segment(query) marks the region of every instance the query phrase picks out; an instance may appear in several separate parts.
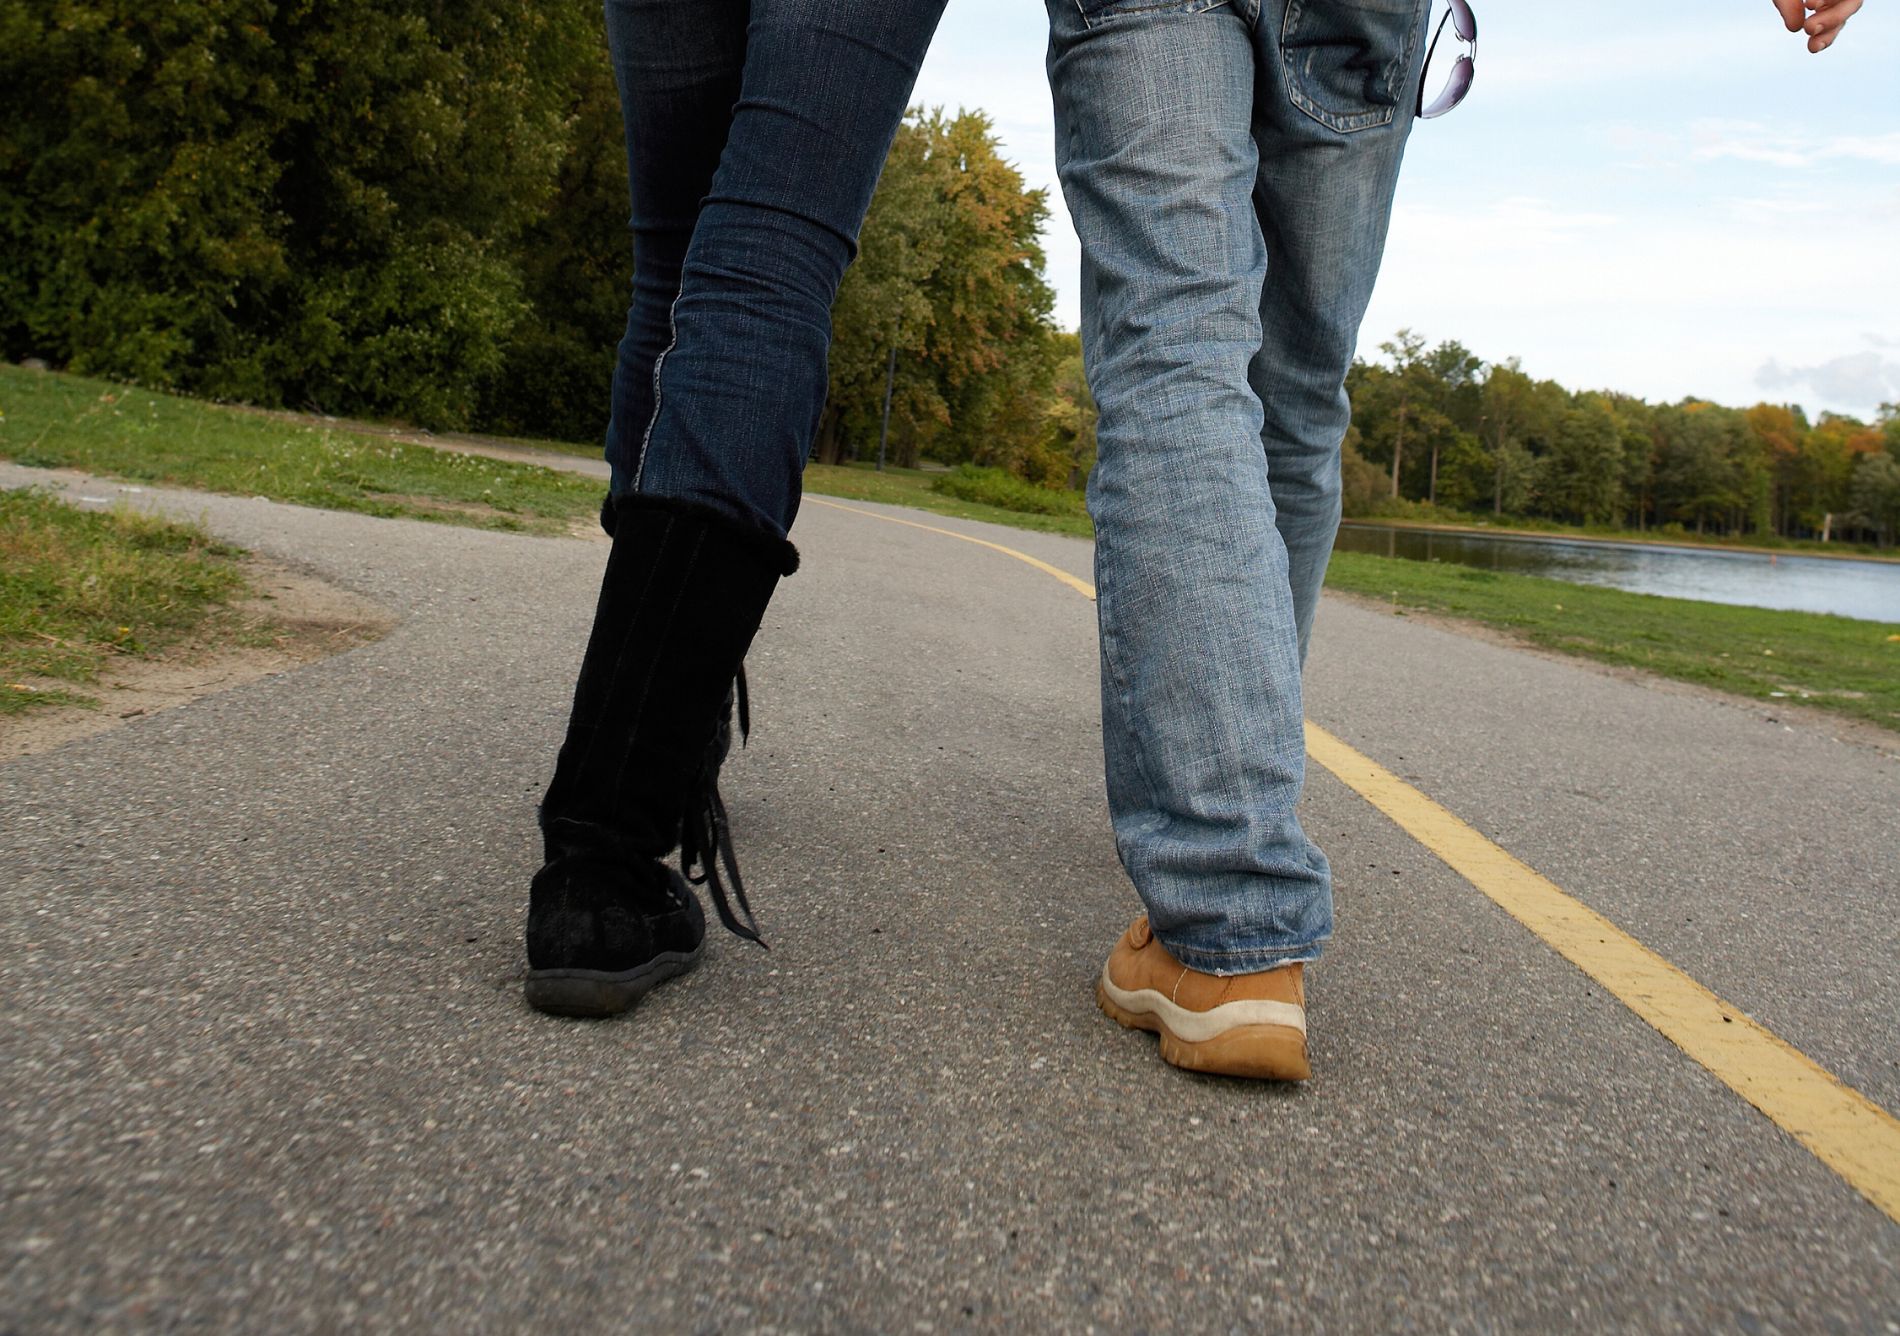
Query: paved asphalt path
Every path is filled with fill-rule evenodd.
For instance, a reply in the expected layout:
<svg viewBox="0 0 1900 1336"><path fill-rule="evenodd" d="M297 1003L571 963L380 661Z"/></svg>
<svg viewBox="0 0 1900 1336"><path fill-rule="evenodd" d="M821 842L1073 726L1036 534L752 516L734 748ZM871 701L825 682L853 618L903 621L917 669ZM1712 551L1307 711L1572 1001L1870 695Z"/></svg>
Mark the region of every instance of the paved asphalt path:
<svg viewBox="0 0 1900 1336"><path fill-rule="evenodd" d="M204 516L217 532L381 601L399 621L382 642L0 767L0 1330L1089 1330L1900 1332L1900 1227L1323 771L1309 783L1309 821L1339 869L1338 942L1311 978L1316 1080L1296 1090L1181 1075L1094 1010L1092 978L1136 904L1114 860L1100 788L1093 607L1048 574L971 544L811 502L797 527L806 567L782 586L750 663L757 731L725 785L769 955L719 934L700 970L611 1023L561 1022L524 1007L519 920L536 854L531 812L556 746L607 547L148 490L137 501ZM1619 677L1329 600L1312 662L1310 713L1890 1109L1900 1108L1899 764L1816 723ZM994 539L1087 578L1087 544L904 512L882 512Z"/></svg>

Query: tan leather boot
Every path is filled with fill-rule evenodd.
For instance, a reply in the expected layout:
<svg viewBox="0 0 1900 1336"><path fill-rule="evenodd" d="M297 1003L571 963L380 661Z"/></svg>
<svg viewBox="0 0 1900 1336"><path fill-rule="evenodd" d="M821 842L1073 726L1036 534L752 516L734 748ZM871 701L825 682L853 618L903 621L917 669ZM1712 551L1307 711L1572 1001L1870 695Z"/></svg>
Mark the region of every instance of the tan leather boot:
<svg viewBox="0 0 1900 1336"><path fill-rule="evenodd" d="M1107 960L1096 990L1101 1010L1124 1026L1158 1033L1162 1059L1179 1068L1242 1077L1287 1081L1308 1080L1302 965L1295 964L1264 972L1219 977L1191 969L1176 961L1153 935L1146 915L1136 918Z"/></svg>

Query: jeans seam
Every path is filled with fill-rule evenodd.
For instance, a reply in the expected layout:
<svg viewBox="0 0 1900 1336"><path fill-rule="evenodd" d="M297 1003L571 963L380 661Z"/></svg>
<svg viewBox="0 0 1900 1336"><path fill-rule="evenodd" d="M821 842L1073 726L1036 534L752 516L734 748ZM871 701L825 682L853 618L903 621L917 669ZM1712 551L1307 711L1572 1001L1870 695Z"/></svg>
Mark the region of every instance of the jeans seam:
<svg viewBox="0 0 1900 1336"><path fill-rule="evenodd" d="M1206 948L1192 947L1186 948L1201 957L1281 956L1315 949L1330 937L1319 937L1307 943L1298 943L1287 946L1261 946L1234 948Z"/></svg>
<svg viewBox="0 0 1900 1336"><path fill-rule="evenodd" d="M1133 692L1123 669L1119 635L1111 629L1114 622L1112 582L1101 577L1099 561L1102 543L1099 532L1097 538L1098 569L1097 610L1102 654L1121 704L1122 731L1128 743L1133 767L1144 791L1144 804L1152 813L1158 806L1158 795L1145 760L1140 730L1136 727ZM1112 550L1108 565L1112 566Z"/></svg>
<svg viewBox="0 0 1900 1336"><path fill-rule="evenodd" d="M1192 948L1180 950L1164 940L1162 944L1178 962L1200 973L1212 973L1219 977L1226 977L1218 972L1235 958L1251 958L1250 963L1258 963L1259 969L1243 968L1232 971L1236 973L1257 973L1298 964L1311 963L1322 958L1325 937L1311 943L1281 948L1255 948L1233 951L1215 951ZM1202 970L1196 960L1216 968Z"/></svg>
<svg viewBox="0 0 1900 1336"><path fill-rule="evenodd" d="M653 411L642 437L639 456L632 481L632 492L640 492L652 438L662 406L661 374L668 356L678 344L677 307L683 293L683 273L682 285L669 305L669 343L656 358L652 375L652 386L655 400Z"/></svg>
<svg viewBox="0 0 1900 1336"><path fill-rule="evenodd" d="M1188 10L1195 0L1150 0L1146 3L1129 3L1091 17L1083 7L1082 0L1074 0L1079 18L1085 29L1094 29L1104 20L1175 10L1197 14L1205 13L1217 8L1232 8L1237 0L1206 0L1197 8ZM1238 0L1244 4L1250 2L1257 5L1260 0Z"/></svg>

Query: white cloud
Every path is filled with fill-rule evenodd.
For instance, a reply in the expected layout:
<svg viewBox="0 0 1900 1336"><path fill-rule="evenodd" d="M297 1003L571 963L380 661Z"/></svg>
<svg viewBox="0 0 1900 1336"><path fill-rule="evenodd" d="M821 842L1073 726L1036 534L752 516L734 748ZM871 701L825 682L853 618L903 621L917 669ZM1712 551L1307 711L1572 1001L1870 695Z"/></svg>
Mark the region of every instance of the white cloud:
<svg viewBox="0 0 1900 1336"><path fill-rule="evenodd" d="M1696 121L1692 127L1693 157L1699 160L1735 159L1794 169L1807 169L1823 162L1838 160L1900 166L1900 132L1877 135L1850 135L1821 137L1777 131L1758 122L1707 118Z"/></svg>
<svg viewBox="0 0 1900 1336"><path fill-rule="evenodd" d="M1379 340L1404 325L1435 338L1454 337L1490 360L1520 354L1528 371L1577 387L1604 386L1667 402L1691 394L1742 405L1763 397L1755 372L1774 357L1782 374L1823 362L1830 351L1873 346L1861 331L1900 339L1887 318L1900 296L1900 254L1877 207L1885 192L1846 183L1830 194L1826 244L1840 265L1806 264L1801 237L1815 226L1782 191L1764 190L1753 201L1709 193L1693 212L1644 183L1602 175L1580 180L1574 194L1402 202L1395 216L1387 257L1362 336L1361 351L1372 356ZM1883 399L1847 366L1802 379L1773 397L1801 402L1813 414L1825 409L1866 415Z"/></svg>
<svg viewBox="0 0 1900 1336"><path fill-rule="evenodd" d="M1481 257L1506 252L1546 252L1553 247L1570 246L1588 233L1617 228L1622 221L1616 214L1564 208L1546 199L1530 196L1509 196L1472 209L1398 205L1394 212L1393 235L1418 248L1431 249L1443 245L1455 246L1460 253Z"/></svg>
<svg viewBox="0 0 1900 1336"><path fill-rule="evenodd" d="M1810 58L1801 38L1784 33L1770 8L1745 12L1728 0L1697 0L1651 16L1639 42L1592 10L1530 3L1487 28L1473 97L1454 116L1421 128L1410 143L1384 268L1363 335L1368 353L1401 324L1463 343L1488 358L1522 354L1527 368L1576 386L1604 385L1667 401L1692 393L1739 404L1762 396L1755 373L1772 357L1782 375L1823 369L1829 352L1867 347L1900 358L1900 247L1894 244L1900 199L1900 129L1888 66L1900 12L1863 15L1836 50ZM916 91L917 103L985 107L994 117L1007 153L1032 184L1054 187L1054 144L1042 58L1047 25L1041 7L1018 0L960 0L951 6ZM1079 251L1057 190L1045 240L1060 322L1077 321ZM1776 396L1863 415L1877 402L1827 398L1818 387L1866 389L1847 375L1822 374Z"/></svg>
<svg viewBox="0 0 1900 1336"><path fill-rule="evenodd" d="M1632 43L1627 32L1603 23L1600 13L1583 6L1552 6L1511 13L1511 23L1484 30L1473 95L1544 106L1567 90L1613 90L1618 88L1665 86L1683 76L1684 51L1693 51L1700 67L1725 69L1738 78L1772 70L1783 55L1773 40L1763 41L1759 24L1690 14L1668 28L1664 18L1645 18L1651 25L1640 43Z"/></svg>
<svg viewBox="0 0 1900 1336"><path fill-rule="evenodd" d="M1774 132L1761 123L1704 118L1695 122L1691 132L1695 145L1691 156L1698 160L1735 159L1797 169L1812 166L1815 157L1813 149L1802 137Z"/></svg>
<svg viewBox="0 0 1900 1336"><path fill-rule="evenodd" d="M1756 373L1756 383L1764 389L1774 390L1807 387L1824 400L1870 410L1882 403L1900 400L1900 362L1884 358L1875 350L1841 355L1811 367L1785 367L1775 358L1768 359Z"/></svg>
<svg viewBox="0 0 1900 1336"><path fill-rule="evenodd" d="M1837 138L1823 147L1822 156L1828 157L1854 159L1892 166L1900 166L1900 131L1878 136L1852 136Z"/></svg>
<svg viewBox="0 0 1900 1336"><path fill-rule="evenodd" d="M1739 197L1724 199L1722 203L1730 218L1741 223L1767 226L1787 223L1791 219L1826 213L1833 208L1830 202L1822 199L1776 196L1772 197Z"/></svg>

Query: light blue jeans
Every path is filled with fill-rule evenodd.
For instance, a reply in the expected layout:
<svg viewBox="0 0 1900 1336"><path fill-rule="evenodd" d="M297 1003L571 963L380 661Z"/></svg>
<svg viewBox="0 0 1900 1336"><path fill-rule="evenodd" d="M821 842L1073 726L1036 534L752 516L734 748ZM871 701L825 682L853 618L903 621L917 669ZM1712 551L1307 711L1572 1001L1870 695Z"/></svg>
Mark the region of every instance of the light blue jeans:
<svg viewBox="0 0 1900 1336"><path fill-rule="evenodd" d="M1384 247L1394 189L1415 103L1429 0L1048 0L1059 176L1083 248L1082 333L1088 377L1100 409L1098 462L1091 478L1108 800L1119 853L1164 946L1189 967L1217 974L1246 973L1316 958L1333 925L1328 860L1302 830L1295 811L1305 776L1300 672L1340 511L1340 447L1350 420L1344 382Z"/></svg>

